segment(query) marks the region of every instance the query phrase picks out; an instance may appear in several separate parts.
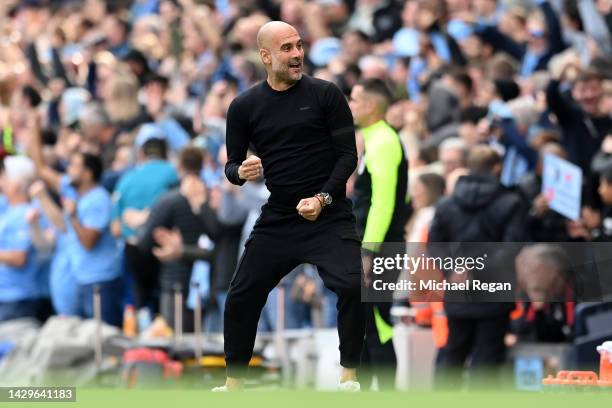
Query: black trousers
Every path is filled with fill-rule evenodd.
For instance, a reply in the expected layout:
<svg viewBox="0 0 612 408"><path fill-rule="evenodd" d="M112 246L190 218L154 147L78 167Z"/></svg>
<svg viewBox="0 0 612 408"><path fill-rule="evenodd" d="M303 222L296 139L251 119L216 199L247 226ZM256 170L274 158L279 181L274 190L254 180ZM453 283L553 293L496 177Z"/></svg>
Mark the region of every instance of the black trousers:
<svg viewBox="0 0 612 408"><path fill-rule="evenodd" d="M245 249L230 284L224 315L224 344L228 377L244 377L252 354L259 317L269 293L285 275L302 263L315 264L325 286L337 294L338 328L340 344L340 362L343 367L356 369L359 365L365 327L364 306L361 302L361 271L360 242L355 231L355 221L349 200L341 199L325 208L317 220L313 222L306 220L298 214L295 208L297 201L278 203L273 198L262 208L262 213L245 245Z"/></svg>
<svg viewBox="0 0 612 408"><path fill-rule="evenodd" d="M148 306L153 314L157 313L158 309L160 290L159 274L160 264L153 254L141 251L138 247L126 242L124 251L126 266L133 279L133 296L136 309Z"/></svg>
<svg viewBox="0 0 612 408"><path fill-rule="evenodd" d="M437 373L436 386L444 388L461 387L464 368L469 358L470 386L496 386L499 381L499 368L505 360L506 352L504 338L509 326L509 315L503 315L494 317L482 318L464 318L448 317L449 337L446 345L441 352Z"/></svg>

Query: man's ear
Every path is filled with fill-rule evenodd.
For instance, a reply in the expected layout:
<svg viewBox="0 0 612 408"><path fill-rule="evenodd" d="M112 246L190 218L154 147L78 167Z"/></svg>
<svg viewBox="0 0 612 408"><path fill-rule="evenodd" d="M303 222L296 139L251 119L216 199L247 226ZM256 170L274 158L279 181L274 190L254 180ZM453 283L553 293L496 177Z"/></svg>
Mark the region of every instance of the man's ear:
<svg viewBox="0 0 612 408"><path fill-rule="evenodd" d="M376 112L377 108L377 104L374 98L368 97L368 99L366 99L367 112L370 114L372 114Z"/></svg>
<svg viewBox="0 0 612 408"><path fill-rule="evenodd" d="M270 51L264 48L260 48L259 50L260 56L261 59L265 66L266 65L270 65L271 63L271 56Z"/></svg>

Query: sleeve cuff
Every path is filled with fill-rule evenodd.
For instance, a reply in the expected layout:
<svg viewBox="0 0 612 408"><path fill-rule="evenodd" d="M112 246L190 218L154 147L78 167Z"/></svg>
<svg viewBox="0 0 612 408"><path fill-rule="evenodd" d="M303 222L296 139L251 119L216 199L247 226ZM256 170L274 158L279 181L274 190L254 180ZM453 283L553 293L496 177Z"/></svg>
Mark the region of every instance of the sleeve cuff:
<svg viewBox="0 0 612 408"><path fill-rule="evenodd" d="M246 180L240 178L238 172L238 168L236 167L233 172L234 180L236 183L236 184L241 186L245 184Z"/></svg>
<svg viewBox="0 0 612 408"><path fill-rule="evenodd" d="M380 243L370 242L363 242L362 245L362 254L365 255L372 255L372 256L379 252L381 244Z"/></svg>

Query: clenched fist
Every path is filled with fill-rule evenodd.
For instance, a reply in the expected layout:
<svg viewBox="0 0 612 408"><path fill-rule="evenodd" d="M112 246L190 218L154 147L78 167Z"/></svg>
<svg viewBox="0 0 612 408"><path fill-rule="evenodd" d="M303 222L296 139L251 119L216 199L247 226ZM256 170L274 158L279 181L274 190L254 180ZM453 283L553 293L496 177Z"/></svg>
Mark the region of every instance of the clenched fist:
<svg viewBox="0 0 612 408"><path fill-rule="evenodd" d="M315 221L318 217L322 210L322 204L320 200L316 197L310 197L312 198L301 199L296 208L301 216L306 219L310 221Z"/></svg>
<svg viewBox="0 0 612 408"><path fill-rule="evenodd" d="M238 174L241 179L249 181L253 181L258 179L263 176L263 167L261 163L261 159L256 156L251 156L244 160L238 170Z"/></svg>

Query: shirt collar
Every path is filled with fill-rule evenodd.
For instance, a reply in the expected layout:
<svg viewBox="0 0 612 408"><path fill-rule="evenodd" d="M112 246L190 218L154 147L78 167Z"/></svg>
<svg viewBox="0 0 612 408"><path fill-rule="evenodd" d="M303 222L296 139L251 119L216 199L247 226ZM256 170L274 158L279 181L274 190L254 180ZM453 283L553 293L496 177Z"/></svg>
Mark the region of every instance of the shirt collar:
<svg viewBox="0 0 612 408"><path fill-rule="evenodd" d="M378 132L389 125L382 119L373 124L361 130L364 139L369 139L373 134Z"/></svg>

